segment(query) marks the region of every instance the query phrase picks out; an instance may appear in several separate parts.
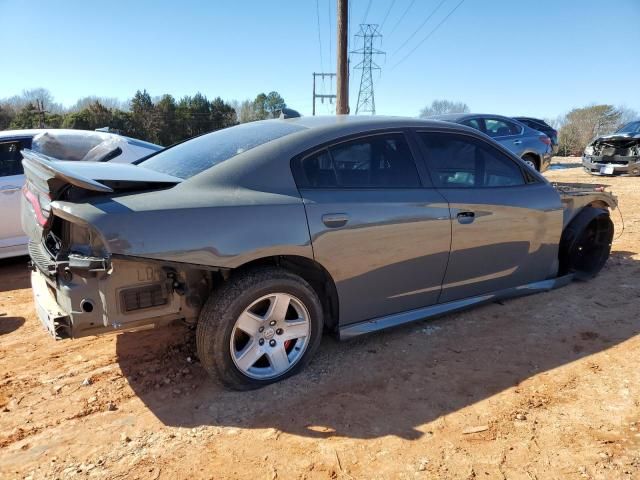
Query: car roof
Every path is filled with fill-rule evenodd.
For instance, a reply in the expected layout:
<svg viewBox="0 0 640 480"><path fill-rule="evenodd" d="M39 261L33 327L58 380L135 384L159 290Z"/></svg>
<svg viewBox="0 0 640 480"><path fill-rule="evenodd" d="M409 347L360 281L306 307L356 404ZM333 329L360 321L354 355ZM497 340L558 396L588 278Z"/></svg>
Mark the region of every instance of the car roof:
<svg viewBox="0 0 640 480"><path fill-rule="evenodd" d="M452 122L456 122L464 120L470 118L482 117L483 118L489 117L494 118L513 121L515 119L505 116L496 114L474 113L454 113L448 114L436 115L428 118L436 120L442 120Z"/></svg>
<svg viewBox="0 0 640 480"><path fill-rule="evenodd" d="M330 116L310 116L285 119L274 119L278 121L300 126L318 133L322 131L332 131L344 129L350 130L355 129L364 131L391 128L420 127L445 127L449 129L453 128L466 131L468 130L463 126L453 126L449 123L442 122L440 119L423 119L415 117L387 116L365 116L343 115L334 115ZM265 122L272 122L273 120L265 120Z"/></svg>

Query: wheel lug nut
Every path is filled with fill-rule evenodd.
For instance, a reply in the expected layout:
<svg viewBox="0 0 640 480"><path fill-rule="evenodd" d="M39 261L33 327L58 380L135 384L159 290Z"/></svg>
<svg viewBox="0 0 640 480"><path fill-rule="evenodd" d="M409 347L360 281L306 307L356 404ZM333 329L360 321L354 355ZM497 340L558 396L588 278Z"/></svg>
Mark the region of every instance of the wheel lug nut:
<svg viewBox="0 0 640 480"><path fill-rule="evenodd" d="M276 325L276 321L275 320L271 320L273 321L270 321L270 326L272 326Z"/></svg>
<svg viewBox="0 0 640 480"><path fill-rule="evenodd" d="M261 347L264 343L264 339L262 337L258 342Z"/></svg>
<svg viewBox="0 0 640 480"><path fill-rule="evenodd" d="M269 344L271 347L275 347L276 346L276 342L273 338L272 340L270 340Z"/></svg>
<svg viewBox="0 0 640 480"><path fill-rule="evenodd" d="M264 331L264 327L262 326L260 327L259 328L259 332L263 332Z"/></svg>
<svg viewBox="0 0 640 480"><path fill-rule="evenodd" d="M278 328L276 331L277 336L278 335L282 335L283 331L283 329L282 328Z"/></svg>

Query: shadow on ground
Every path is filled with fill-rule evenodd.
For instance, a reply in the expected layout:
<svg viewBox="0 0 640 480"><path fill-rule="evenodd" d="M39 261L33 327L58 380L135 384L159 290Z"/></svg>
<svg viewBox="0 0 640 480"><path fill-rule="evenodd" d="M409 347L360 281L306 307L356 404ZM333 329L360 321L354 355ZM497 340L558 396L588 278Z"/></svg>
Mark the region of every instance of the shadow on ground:
<svg viewBox="0 0 640 480"><path fill-rule="evenodd" d="M116 339L119 363L132 388L153 413L166 425L190 427L205 425L231 426L243 428L273 428L301 436L371 438L391 435L412 439L424 435L417 427L494 395L531 377L610 348L640 334L640 321L628 311L640 311L640 297L632 285L625 291L619 278L633 278L640 270L628 252L616 252L600 276L589 282L577 282L556 291L478 308L469 312L411 325L342 344L325 337L317 357L305 371L289 380L253 392L232 392L213 384L199 365L189 363L188 358L194 359L193 332L184 326L173 326L163 330L123 334Z"/></svg>
<svg viewBox="0 0 640 480"><path fill-rule="evenodd" d="M549 166L549 170L560 170L578 168L582 168L582 164L581 163L569 162L554 162Z"/></svg>
<svg viewBox="0 0 640 480"><path fill-rule="evenodd" d="M0 312L0 336L3 335L8 334L18 329L25 323L25 319L22 317L11 317L3 316L3 312Z"/></svg>
<svg viewBox="0 0 640 480"><path fill-rule="evenodd" d="M30 287L30 272L28 269L28 265L29 257L25 256L18 257L10 258L0 260L0 271L3 275L0 275L0 292L22 289Z"/></svg>

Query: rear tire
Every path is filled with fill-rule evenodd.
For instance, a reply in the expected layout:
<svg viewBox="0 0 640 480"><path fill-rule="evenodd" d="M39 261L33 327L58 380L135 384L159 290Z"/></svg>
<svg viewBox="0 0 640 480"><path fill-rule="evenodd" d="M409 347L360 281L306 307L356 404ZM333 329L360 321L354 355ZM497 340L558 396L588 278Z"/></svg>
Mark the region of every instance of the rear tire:
<svg viewBox="0 0 640 480"><path fill-rule="evenodd" d="M221 287L211 294L200 315L196 335L197 350L201 363L214 380L232 389L241 390L255 389L287 378L297 373L308 364L320 344L323 327L323 315L321 303L312 287L302 278L286 270L274 267L256 269L233 276Z"/></svg>
<svg viewBox="0 0 640 480"><path fill-rule="evenodd" d="M523 161L531 168L537 171L540 171L540 168L538 160L535 156L530 154L527 154L522 157Z"/></svg>

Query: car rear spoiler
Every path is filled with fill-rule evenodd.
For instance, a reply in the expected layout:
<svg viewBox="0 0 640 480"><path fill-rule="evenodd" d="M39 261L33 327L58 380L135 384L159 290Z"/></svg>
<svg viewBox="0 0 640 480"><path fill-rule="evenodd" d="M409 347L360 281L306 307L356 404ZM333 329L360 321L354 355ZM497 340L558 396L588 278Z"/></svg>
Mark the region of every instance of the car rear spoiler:
<svg viewBox="0 0 640 480"><path fill-rule="evenodd" d="M180 178L132 164L105 162L67 161L58 159L27 149L22 150L23 164L27 178L40 181L43 185L47 184L51 186L52 180L58 180L57 184L70 184L83 189L103 193L111 193L135 186L139 188L146 186L153 188L175 185L182 182Z"/></svg>
<svg viewBox="0 0 640 480"><path fill-rule="evenodd" d="M22 149L23 161L23 165L26 170L46 172L46 173L65 182L87 190L108 193L114 192L112 188L99 182L70 171L62 165L55 159L41 153L35 152L29 149Z"/></svg>

